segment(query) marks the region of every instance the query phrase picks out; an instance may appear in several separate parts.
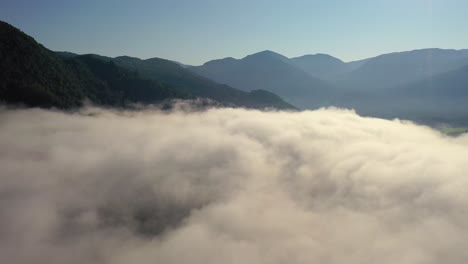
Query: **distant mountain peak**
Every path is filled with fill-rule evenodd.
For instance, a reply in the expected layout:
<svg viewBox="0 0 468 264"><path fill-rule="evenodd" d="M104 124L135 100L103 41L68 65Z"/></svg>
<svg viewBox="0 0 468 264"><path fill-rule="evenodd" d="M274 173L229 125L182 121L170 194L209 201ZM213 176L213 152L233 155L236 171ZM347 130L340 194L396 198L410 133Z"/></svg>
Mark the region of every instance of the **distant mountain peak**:
<svg viewBox="0 0 468 264"><path fill-rule="evenodd" d="M278 55L282 56L280 54L270 50L265 50L261 51L250 55Z"/></svg>
<svg viewBox="0 0 468 264"><path fill-rule="evenodd" d="M344 63L342 60L328 54L318 53L316 54L309 54L293 58L290 59L293 60L310 59L314 59L322 61L326 60L340 63Z"/></svg>
<svg viewBox="0 0 468 264"><path fill-rule="evenodd" d="M232 57L227 57L225 58L212 60L207 62L203 64L204 66L215 65L221 63L227 63L236 61L238 60Z"/></svg>
<svg viewBox="0 0 468 264"><path fill-rule="evenodd" d="M260 59L273 58L280 59L284 61L286 61L289 59L283 55L280 54L270 50L263 50L265 51L258 52L247 56L243 58L243 60L248 59Z"/></svg>
<svg viewBox="0 0 468 264"><path fill-rule="evenodd" d="M125 55L121 56L115 57L115 59L119 59L134 60L142 60L139 58L130 56Z"/></svg>

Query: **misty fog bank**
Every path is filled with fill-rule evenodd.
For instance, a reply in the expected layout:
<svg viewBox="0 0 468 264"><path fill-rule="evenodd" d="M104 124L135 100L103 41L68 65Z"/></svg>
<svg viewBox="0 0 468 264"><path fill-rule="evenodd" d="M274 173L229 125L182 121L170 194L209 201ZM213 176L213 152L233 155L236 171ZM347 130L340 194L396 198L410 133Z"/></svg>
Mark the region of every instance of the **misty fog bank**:
<svg viewBox="0 0 468 264"><path fill-rule="evenodd" d="M21 110L0 109L0 263L208 263L349 263L370 264L465 263L468 257L468 135L449 137L429 128L404 121L360 117L351 111L336 109L296 112L264 112L252 110L223 108L192 112L182 106L182 110L165 112L154 109L120 112L88 107L75 114L35 109Z"/></svg>

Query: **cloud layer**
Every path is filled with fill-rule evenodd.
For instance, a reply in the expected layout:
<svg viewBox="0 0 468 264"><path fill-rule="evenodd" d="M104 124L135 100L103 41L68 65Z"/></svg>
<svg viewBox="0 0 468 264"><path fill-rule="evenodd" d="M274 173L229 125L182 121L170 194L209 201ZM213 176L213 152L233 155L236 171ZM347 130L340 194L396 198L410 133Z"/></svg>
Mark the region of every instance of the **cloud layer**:
<svg viewBox="0 0 468 264"><path fill-rule="evenodd" d="M41 110L1 110L0 118L0 263L192 263L196 264L225 263L373 263L464 263L468 258L468 137L449 138L429 128L397 120L393 121L361 117L350 111L335 109L299 112L266 112L237 109L215 109L194 112L146 110L130 112L114 112L92 107L73 114Z"/></svg>

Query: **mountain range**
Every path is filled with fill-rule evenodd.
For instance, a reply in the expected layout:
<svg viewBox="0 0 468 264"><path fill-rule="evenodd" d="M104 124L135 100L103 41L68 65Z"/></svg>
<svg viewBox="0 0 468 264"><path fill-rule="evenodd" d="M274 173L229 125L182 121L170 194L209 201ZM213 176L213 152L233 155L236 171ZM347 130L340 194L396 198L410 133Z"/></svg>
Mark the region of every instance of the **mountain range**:
<svg viewBox="0 0 468 264"><path fill-rule="evenodd" d="M208 62L200 66L188 67L195 73L242 90L247 91L257 87L274 92L300 108L311 109L324 106L336 106L356 109L360 114L389 118L403 118L425 123L445 123L468 124L468 111L467 107L468 91L467 71L468 61L468 50L423 49L418 50L386 54L353 62L345 62L332 56L324 54L307 55L294 58L289 58L271 51L260 52L241 59L227 58Z"/></svg>
<svg viewBox="0 0 468 264"><path fill-rule="evenodd" d="M134 104L151 104L173 99L207 98L223 106L287 109L312 109L331 106L353 108L360 114L379 117L408 119L431 125L444 124L468 127L468 50L425 49L385 54L353 62L346 62L327 54L306 55L292 58L267 50L238 59L230 57L211 61L199 66L191 66L160 58L142 59L126 56L121 56L113 58L94 54L80 55L69 52L56 52L49 50L18 29L4 22L0 22L0 101L10 104L19 104L30 106L68 108L79 107L86 101L105 106L124 107Z"/></svg>

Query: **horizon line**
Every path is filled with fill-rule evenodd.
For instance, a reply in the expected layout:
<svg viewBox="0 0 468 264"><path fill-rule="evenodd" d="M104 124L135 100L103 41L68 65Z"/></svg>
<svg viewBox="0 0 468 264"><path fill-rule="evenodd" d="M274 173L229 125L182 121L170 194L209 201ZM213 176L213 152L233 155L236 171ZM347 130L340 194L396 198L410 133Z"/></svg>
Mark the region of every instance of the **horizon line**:
<svg viewBox="0 0 468 264"><path fill-rule="evenodd" d="M468 48L457 49L455 48L442 48L433 47L429 48L421 48L406 50L393 51L372 56L360 59L345 61L336 56L326 53L319 52L317 53L308 53L303 55L295 56L287 56L275 51L267 49L245 55L242 57L234 57L230 56L219 58L211 59L206 61L201 64L187 64L180 61L162 57L155 56L145 57L141 57L133 56L125 54L124 55L112 56L96 53L76 53L72 51L64 50L51 50L54 52L59 52L70 53L75 54L79 56L86 55L95 55L107 57L111 58L126 57L134 58L142 60L147 60L156 58L165 60L184 65L185 66L201 66L209 62L214 61L228 59L240 60L244 59L249 56L265 52L271 52L285 57L288 59L293 59L308 56L324 55L332 57L341 61L344 63L350 63L357 62L379 57L381 56L400 53L430 50L458 51L468 51Z"/></svg>

